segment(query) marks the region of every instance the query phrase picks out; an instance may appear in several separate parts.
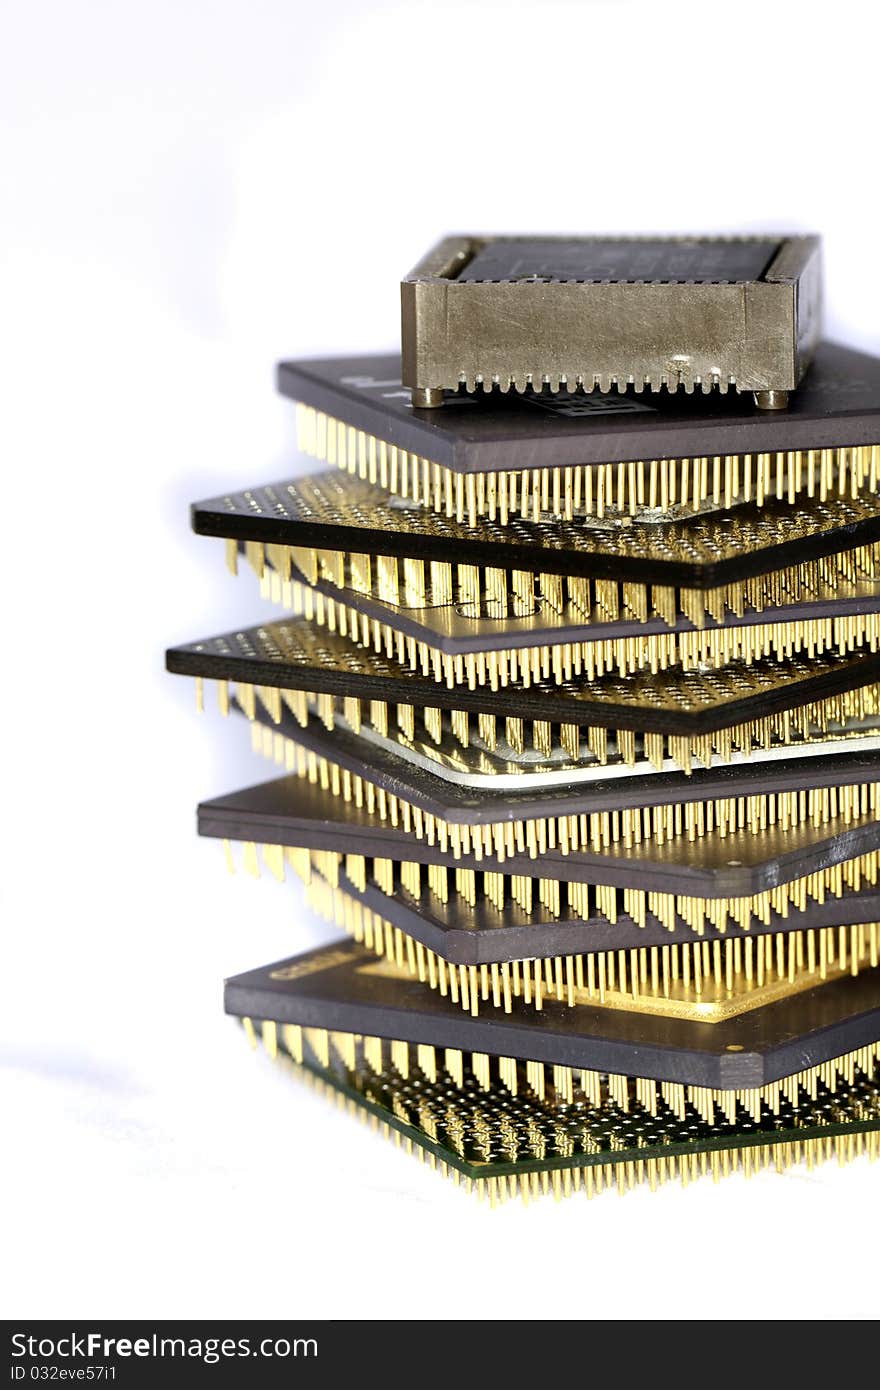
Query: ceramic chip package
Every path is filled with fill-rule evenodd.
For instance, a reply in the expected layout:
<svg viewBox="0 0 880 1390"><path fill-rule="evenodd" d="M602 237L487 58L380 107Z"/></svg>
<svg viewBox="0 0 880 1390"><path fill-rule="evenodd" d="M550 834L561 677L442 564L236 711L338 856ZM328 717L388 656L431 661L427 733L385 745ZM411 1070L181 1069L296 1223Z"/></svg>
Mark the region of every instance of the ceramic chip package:
<svg viewBox="0 0 880 1390"><path fill-rule="evenodd" d="M446 389L518 391L546 386L553 391L600 390L753 392L760 408L782 409L810 362L820 330L821 294L820 245L816 237L773 237L581 238L466 235L444 239L428 252L401 284L403 378L418 408L442 406Z"/></svg>

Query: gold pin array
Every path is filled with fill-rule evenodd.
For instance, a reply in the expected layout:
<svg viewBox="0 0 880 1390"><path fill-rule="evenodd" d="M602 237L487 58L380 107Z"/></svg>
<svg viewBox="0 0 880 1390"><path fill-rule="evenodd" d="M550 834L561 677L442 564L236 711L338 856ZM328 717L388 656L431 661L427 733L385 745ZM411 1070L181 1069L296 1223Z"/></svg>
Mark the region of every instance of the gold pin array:
<svg viewBox="0 0 880 1390"><path fill-rule="evenodd" d="M359 889L374 885L387 895L420 900L424 892L438 903L465 914L479 906L501 917L506 910L520 908L520 914L538 913L542 918L593 921L599 919L613 925L624 919L644 928L650 916L670 932L685 925L701 938L707 929L723 934L729 929L769 928L777 917L785 921L793 912L805 911L811 903L820 904L877 886L880 853L873 851L750 896L709 898L520 875L364 857L358 854L337 854L335 867L328 852L313 851L311 865L336 888L341 872Z"/></svg>
<svg viewBox="0 0 880 1390"><path fill-rule="evenodd" d="M783 830L807 824L819 829L831 819L876 815L878 802L877 784L871 783L669 804L657 806L478 824L443 819L318 755L265 724L255 721L250 725L253 750L276 764L387 822L457 858L466 855L495 857L499 864L517 854L534 858L551 850L567 853L585 849L597 853L616 845L663 844L682 839L692 842L711 833L722 838L739 830L759 834L774 825Z"/></svg>
<svg viewBox="0 0 880 1390"><path fill-rule="evenodd" d="M297 448L305 455L345 470L371 484L474 527L480 517L505 525L513 518L589 518L624 521L645 512L670 519L774 499L790 502L876 492L880 475L879 445L665 459L471 474L462 474L393 445L306 405L296 405Z"/></svg>
<svg viewBox="0 0 880 1390"><path fill-rule="evenodd" d="M381 620L298 582L290 583L290 610L361 647L366 647L452 689L465 684L472 690L484 686L494 690L515 684L528 688L535 682L553 680L558 684L582 677L592 681L610 674L625 676L641 671L661 672L678 667L686 671L724 668L735 662L748 667L769 657L781 663L801 654L812 660L831 652L843 656L859 651L877 651L880 634L880 614L868 613L791 622L720 628L497 649L452 655ZM263 583L268 594L272 585Z"/></svg>
<svg viewBox="0 0 880 1390"><path fill-rule="evenodd" d="M614 1115L656 1115L668 1112L683 1122L691 1114L707 1124L734 1127L747 1118L756 1123L769 1116L778 1116L784 1104L794 1109L812 1104L824 1093L833 1096L860 1081L874 1082L880 1060L879 1041L759 1087L727 1090L596 1071L420 1044L265 1022L259 1025L264 1046L272 1058L282 1049L298 1064L313 1054L326 1069L336 1057L349 1072L370 1071L380 1076L394 1073L406 1080L418 1075L432 1083L441 1075L458 1089L470 1093L500 1090L515 1097L533 1095L542 1105L564 1107L578 1104ZM257 1040L257 1027L247 1018L243 1025L253 1045Z"/></svg>
<svg viewBox="0 0 880 1390"><path fill-rule="evenodd" d="M590 1005L716 1024L822 983L877 967L880 947L880 926L872 924L807 929L761 936L738 936L570 956L559 956L475 965L450 963L316 872L306 879L309 906L372 951L477 1017L484 1003L511 1013L514 998L540 1011L552 999L569 1007Z"/></svg>
<svg viewBox="0 0 880 1390"><path fill-rule="evenodd" d="M248 719L256 720L258 703L275 725L280 723L286 708L304 729L313 718L331 733L342 720L356 735L365 729L384 737L400 738L405 744L428 743L443 751L459 747L513 761L528 751L549 759L562 753L572 761L605 766L619 764L632 768L644 763L659 771L670 763L690 775L695 764L703 767L783 746L794 751L830 739L857 739L875 734L880 716L880 685L873 684L699 736L671 735L522 718L363 699L220 681L217 685L218 706L225 715L229 712L231 690ZM204 708L204 681L196 677L197 708ZM474 771L483 771L478 761Z"/></svg>
<svg viewBox="0 0 880 1390"><path fill-rule="evenodd" d="M880 578L880 544L864 545L708 590L620 581L560 576L556 574L387 556L283 546L250 541L244 545L245 558L261 583L264 597L290 608L293 603L292 583L301 579L312 586L320 581L393 606L418 610L455 606L462 617L501 619L529 616L540 612L560 614L572 622L646 621L658 618L672 626L682 617L701 629L708 619L721 624L728 619L800 602L826 601L853 596L853 588ZM238 542L226 540L227 566L234 575L238 573Z"/></svg>
<svg viewBox="0 0 880 1390"><path fill-rule="evenodd" d="M436 1154L433 1136L437 1128L431 1113L424 1111L414 1118L432 1147L425 1147L421 1134L403 1132L314 1072L296 1063L285 1052L278 1052L276 1063L288 1068L291 1074L431 1168L494 1208L518 1196L525 1207L540 1197L552 1195L557 1201L582 1191L589 1200L607 1190L621 1195L643 1185L656 1192L668 1182L679 1180L684 1189L701 1177L711 1177L714 1182L739 1173L746 1178L773 1168L779 1175L802 1163L809 1172L821 1163L836 1160L842 1166L864 1155L875 1161L880 1153L880 1133L875 1129L809 1139L768 1136L762 1142L738 1143L729 1147L652 1158L626 1159L569 1166L546 1166L498 1176L473 1178ZM509 1142L509 1128L501 1136ZM461 1128L468 1122L463 1111Z"/></svg>

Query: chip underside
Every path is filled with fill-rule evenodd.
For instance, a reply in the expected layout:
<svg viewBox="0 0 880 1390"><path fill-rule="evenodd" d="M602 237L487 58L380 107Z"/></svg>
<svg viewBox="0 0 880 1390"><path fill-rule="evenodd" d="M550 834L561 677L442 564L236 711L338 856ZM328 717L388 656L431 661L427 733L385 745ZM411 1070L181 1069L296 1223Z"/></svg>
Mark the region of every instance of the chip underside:
<svg viewBox="0 0 880 1390"><path fill-rule="evenodd" d="M412 978L392 961L379 958L356 942L342 940L227 980L224 1006L233 1015L360 1037L399 1041L409 1051L393 1058L394 1065L406 1075L418 1047L465 1052L485 1090L506 1071L497 1064L505 1058L534 1064L528 1086L542 1095L552 1085L563 1099L576 1086L588 1090L591 1071L686 1087L695 1092L708 1089L740 1103L773 1110L786 1087L793 1102L815 1094L820 1080L852 1079L857 1068L872 1076L880 1047L877 1040L880 1015L880 971L868 968L854 978L833 980L708 1025L693 1018L656 1016L588 1005L572 1010L564 1001L548 998L540 1013L518 998L507 1013L490 1008L475 1018ZM435 1064L426 1050L422 1059L429 1073ZM511 1077L508 1088L515 1093L520 1083ZM751 1090L762 1093L751 1103L746 1096Z"/></svg>
<svg viewBox="0 0 880 1390"><path fill-rule="evenodd" d="M621 1194L645 1182L652 1190L675 1178L685 1185L703 1175L718 1179L741 1170L747 1176L773 1166L778 1173L802 1161L809 1167L834 1158L839 1164L865 1154L874 1159L880 1150L880 1087L865 1080L798 1110L783 1102L777 1115L734 1131L722 1122L708 1123L687 1115L636 1113L571 1106L566 1114L534 1097L483 1092L476 1084L450 1098L450 1076L444 1069L432 1080L420 1075L405 1079L392 1070L378 1072L357 1063L348 1068L335 1052L325 1067L305 1033L299 1063L287 1049L283 1038L269 1044L272 1057L291 1062L297 1074L314 1082L330 1096L346 1102L352 1113L381 1127L383 1133L442 1173L494 1204L518 1196L525 1202L551 1192L559 1198L583 1190L587 1198L612 1188Z"/></svg>
<svg viewBox="0 0 880 1390"><path fill-rule="evenodd" d="M459 952L480 963L554 957L612 949L662 948L690 937L705 940L712 949L719 939L752 939L753 935L827 929L854 928L880 919L876 853L765 892L740 899L709 899L598 885L563 883L553 879L470 870L424 872L412 861L365 860L364 856L312 852L307 863L292 855L289 860L310 882L317 876L415 939L438 948L438 954L454 959ZM877 964L877 937L871 926L863 944L850 953L854 972L862 959Z"/></svg>
<svg viewBox="0 0 880 1390"><path fill-rule="evenodd" d="M413 649L423 667L433 668L439 659L571 644L611 644L596 648L592 663L621 667L639 663L656 668L674 665L721 664L769 653L780 654L865 642L880 604L880 571L876 544L798 568L793 574L767 576L721 591L631 590L601 581L566 580L555 575L515 576L473 566L438 593L426 575L419 584L418 560L366 567L358 556L314 553L298 554L285 579L274 564L285 562L271 547L261 567L260 595L369 645L391 650L407 661ZM533 664L535 659L527 651L518 661ZM751 591L759 607L746 601ZM581 661L591 660L584 649Z"/></svg>
<svg viewBox="0 0 880 1390"><path fill-rule="evenodd" d="M662 771L754 757L769 760L782 754L840 751L845 747L871 749L880 727L880 655L857 648L850 652L734 663L715 670L650 672L594 677L554 670L516 685L505 680L478 680L480 670L468 667L473 680L455 684L413 673L380 651L353 647L337 634L294 620L226 634L167 652L168 670L195 677L200 707L205 679L217 681L219 706L226 713L232 692L250 719L259 711L284 730L320 723L329 731L350 729L369 745L383 744L441 778L502 787L513 777L524 787L568 776L586 780L638 768Z"/></svg>
<svg viewBox="0 0 880 1390"><path fill-rule="evenodd" d="M760 831L776 821L786 825L812 818L818 826L831 815L830 788L873 784L880 776L880 762L872 748L796 757L792 755L695 770L691 773L634 770L609 776L574 775L570 767L529 780L520 768L507 780L494 769L481 781L471 763L461 777L417 757L390 740L366 739L340 724L300 723L284 708L278 721L257 706L250 721L254 749L315 784L420 836L446 844L440 825L450 827L506 827L500 841L510 854L521 852L525 825L540 836L541 853L561 840L565 852L621 839L628 844L654 837L662 841L682 833L691 839L716 829L722 835L747 827ZM456 849L467 852L463 839Z"/></svg>
<svg viewBox="0 0 880 1390"><path fill-rule="evenodd" d="M504 571L604 579L619 583L709 590L800 566L880 540L880 499L870 493L854 497L832 497L796 509L783 502L751 503L722 516L712 514L666 525L587 528L574 521L554 520L535 522L512 519L504 526L486 521L473 528L377 490L359 478L332 470L231 493L193 504L193 529L199 534L269 546L371 557L391 555L444 564L481 566Z"/></svg>

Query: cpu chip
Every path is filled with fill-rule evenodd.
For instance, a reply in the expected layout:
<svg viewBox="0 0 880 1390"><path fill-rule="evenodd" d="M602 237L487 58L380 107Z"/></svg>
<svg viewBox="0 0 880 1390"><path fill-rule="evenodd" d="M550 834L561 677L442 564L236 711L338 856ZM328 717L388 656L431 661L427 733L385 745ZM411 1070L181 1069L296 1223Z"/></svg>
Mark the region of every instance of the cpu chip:
<svg viewBox="0 0 880 1390"><path fill-rule="evenodd" d="M821 299L820 241L815 237L574 238L463 235L446 238L434 247L401 284L403 380L418 408L443 405L444 391L473 390L628 391L752 391L759 407L782 408L808 367L819 335Z"/></svg>

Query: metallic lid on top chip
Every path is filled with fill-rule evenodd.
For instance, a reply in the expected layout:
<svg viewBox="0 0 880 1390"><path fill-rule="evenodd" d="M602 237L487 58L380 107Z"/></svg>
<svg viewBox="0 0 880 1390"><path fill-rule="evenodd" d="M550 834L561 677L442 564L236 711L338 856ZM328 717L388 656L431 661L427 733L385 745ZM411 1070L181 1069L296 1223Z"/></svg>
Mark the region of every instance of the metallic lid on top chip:
<svg viewBox="0 0 880 1390"><path fill-rule="evenodd" d="M476 235L450 236L437 244L401 282L403 383L411 389L413 404L422 408L442 405L446 390L524 390L549 387L551 391L720 391L753 392L760 408L784 408L810 362L818 340L821 314L821 241L813 236L610 238Z"/></svg>

